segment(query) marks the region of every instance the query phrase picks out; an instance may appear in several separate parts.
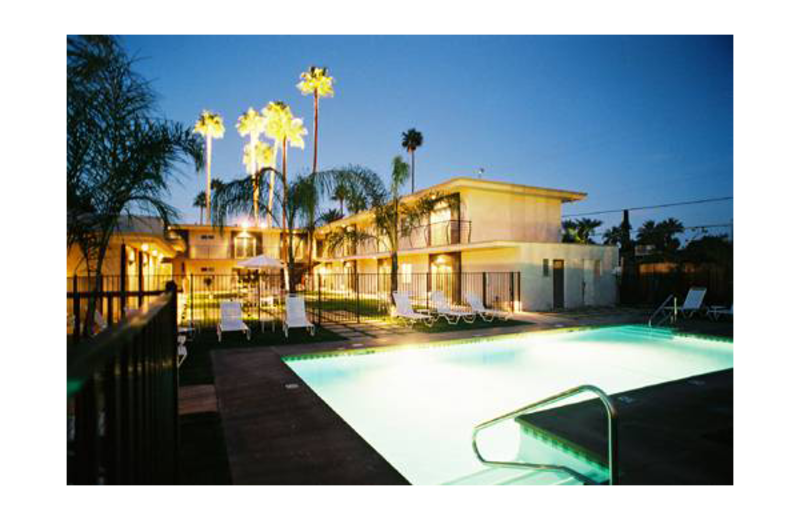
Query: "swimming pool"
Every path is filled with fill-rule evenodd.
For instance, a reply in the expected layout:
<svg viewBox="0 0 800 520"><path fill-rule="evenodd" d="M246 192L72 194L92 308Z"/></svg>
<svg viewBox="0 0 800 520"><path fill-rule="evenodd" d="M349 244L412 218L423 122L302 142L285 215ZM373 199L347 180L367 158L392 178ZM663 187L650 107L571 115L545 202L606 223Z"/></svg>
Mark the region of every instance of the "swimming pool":
<svg viewBox="0 0 800 520"><path fill-rule="evenodd" d="M485 467L475 458L470 444L474 425L577 385L592 384L611 394L733 367L733 342L674 334L670 331L637 326L622 326L554 333L535 332L469 340L351 352L342 354L284 357L289 367L412 484L567 484L578 483L562 474ZM514 421L507 421L481 433L479 445L483 453L496 460L522 460L566 464L597 481L605 480L604 468L572 456L526 434ZM592 397L587 396L560 403L565 404Z"/></svg>

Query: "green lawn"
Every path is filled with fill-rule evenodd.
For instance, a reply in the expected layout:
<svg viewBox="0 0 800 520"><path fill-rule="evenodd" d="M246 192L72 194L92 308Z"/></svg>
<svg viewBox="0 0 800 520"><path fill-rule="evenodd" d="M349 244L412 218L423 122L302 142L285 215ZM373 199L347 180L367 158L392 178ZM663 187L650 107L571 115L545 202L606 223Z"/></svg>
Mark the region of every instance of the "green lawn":
<svg viewBox="0 0 800 520"><path fill-rule="evenodd" d="M208 328L200 330L193 340L187 343L188 356L180 368L180 385L207 384L214 384L214 378L210 355L210 351L219 349L268 347L291 344L336 341L347 339L341 336L321 327L317 327L315 335L311 336L306 330L292 329L289 334L289 339L285 338L279 323L275 325L277 329L273 333L269 324L265 324L265 332L262 333L259 323L248 323L252 331L252 337L249 342L244 334L235 332L224 333L221 344L218 340L215 329Z"/></svg>

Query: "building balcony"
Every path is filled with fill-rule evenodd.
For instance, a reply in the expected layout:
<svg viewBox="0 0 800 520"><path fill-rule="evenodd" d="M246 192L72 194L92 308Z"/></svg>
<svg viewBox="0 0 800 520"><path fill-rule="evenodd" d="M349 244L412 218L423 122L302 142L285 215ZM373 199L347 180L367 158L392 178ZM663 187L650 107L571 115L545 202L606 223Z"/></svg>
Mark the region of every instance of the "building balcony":
<svg viewBox="0 0 800 520"><path fill-rule="evenodd" d="M470 243L471 237L471 221L449 220L416 227L406 236L400 237L398 251L404 251L432 247L453 245ZM347 244L338 248L334 251L327 251L319 258L343 258L357 256L373 255L389 252L388 241L371 239L357 244Z"/></svg>

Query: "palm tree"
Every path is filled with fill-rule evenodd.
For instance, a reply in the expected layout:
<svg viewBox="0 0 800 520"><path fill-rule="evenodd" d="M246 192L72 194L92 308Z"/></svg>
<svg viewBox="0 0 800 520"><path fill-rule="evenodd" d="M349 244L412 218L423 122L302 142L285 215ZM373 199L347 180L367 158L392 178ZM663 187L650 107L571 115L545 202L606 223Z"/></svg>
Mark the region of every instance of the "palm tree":
<svg viewBox="0 0 800 520"><path fill-rule="evenodd" d="M280 143L282 155L282 181L284 193L283 201L289 201L289 185L287 172L288 146L304 148L303 136L308 133L304 126L301 118L294 117L289 106L279 101L270 103L261 111L266 120L265 132L267 136ZM282 226L285 231L287 225L286 204L284 202L282 210ZM293 234L289 231L287 248L291 250L293 243ZM288 250L286 256L288 261Z"/></svg>
<svg viewBox="0 0 800 520"><path fill-rule="evenodd" d="M568 243L589 244L594 244L593 237L598 227L602 225L602 221L588 218L584 218L576 221L570 220L566 220L562 222L563 235L562 236L562 242Z"/></svg>
<svg viewBox="0 0 800 520"><path fill-rule="evenodd" d="M242 137L249 136L250 140L249 144L251 151L249 158L249 171L254 185L253 194L253 213L256 226L259 222L259 211L258 207L259 191L259 187L257 183L257 157L256 148L260 135L265 129L265 120L258 112L251 107L237 119L237 129Z"/></svg>
<svg viewBox="0 0 800 520"><path fill-rule="evenodd" d="M243 151L243 164L248 165L255 164L257 174L252 176L252 181L254 184L253 193L254 199L260 199L260 191L262 184L262 177L261 173L265 170L270 170L272 177L272 181L270 184L270 193L272 190L272 182L274 182L274 173L275 151L274 147L261 141L257 141L254 149L251 145L246 145ZM272 220L270 210L267 222L271 228ZM254 202L254 209L258 211L257 202ZM259 221L257 217L255 221L257 225Z"/></svg>
<svg viewBox="0 0 800 520"><path fill-rule="evenodd" d="M319 218L320 222L324 224L329 224L345 217L343 213L340 209L333 208L326 211L321 214Z"/></svg>
<svg viewBox="0 0 800 520"><path fill-rule="evenodd" d="M104 261L112 235L118 228L123 214L131 218L131 213L158 216L167 225L177 217L177 211L165 201L171 181L179 164L191 161L199 172L203 164L203 143L188 127L165 119L158 111L155 103L156 95L149 83L132 69L133 60L129 58L116 38L105 36L67 37L67 246L78 246L86 262L88 275L95 279L95 287L100 287ZM96 292L89 298L85 335L89 334L98 296Z"/></svg>
<svg viewBox="0 0 800 520"><path fill-rule="evenodd" d="M614 226L606 230L603 234L603 243L606 245L612 245L621 246L625 239L625 235L621 225L617 225L619 226Z"/></svg>
<svg viewBox="0 0 800 520"><path fill-rule="evenodd" d="M314 98L314 147L312 169L312 174L317 173L318 122L319 106L319 97L333 97L334 93L333 86L334 79L328 75L328 69L324 67L311 66L307 72L301 73L301 81L296 85L303 95L313 94Z"/></svg>
<svg viewBox="0 0 800 520"><path fill-rule="evenodd" d="M308 135L308 131L303 124L303 120L294 116L290 107L285 103L277 101L269 104L262 112L266 121L266 135L280 144L282 156L281 163L283 190L283 217L282 221L283 229L288 231L288 240L284 240L285 256L288 262L290 272L294 267L294 255L289 256L294 246L294 235L291 230L287 229L287 205L289 201L289 146L301 149L305 148L304 136ZM291 276L287 272L287 287L291 282Z"/></svg>
<svg viewBox="0 0 800 520"><path fill-rule="evenodd" d="M407 152L411 154L411 193L415 192L415 150L423 145L423 134L414 128L412 128L402 134L402 146Z"/></svg>
<svg viewBox="0 0 800 520"><path fill-rule="evenodd" d="M344 216L344 205L348 198L348 187L345 183L343 179L338 179L333 192L332 200L339 203L339 212Z"/></svg>
<svg viewBox="0 0 800 520"><path fill-rule="evenodd" d="M203 110L194 127L194 132L203 135L206 140L206 171L207 175L206 182L206 199L205 203L206 207L206 213L210 219L211 189L211 170L212 148L212 140L218 138L223 138L225 130L221 115L209 112L208 110ZM203 219L201 214L201 225Z"/></svg>
<svg viewBox="0 0 800 520"><path fill-rule="evenodd" d="M207 206L207 202L209 198L206 191L202 191L198 193L193 202L193 207L197 207L200 208L200 224L202 225L204 220L203 215L204 210ZM208 206L210 209L210 202ZM209 217L210 219L210 212Z"/></svg>
<svg viewBox="0 0 800 520"><path fill-rule="evenodd" d="M680 241L674 236L683 232L684 228L683 224L672 217L658 223L652 220L646 221L637 231L637 241L641 244L650 245L662 252L674 252L680 247Z"/></svg>
<svg viewBox="0 0 800 520"><path fill-rule="evenodd" d="M365 201L367 206L372 212L370 225L363 229L342 227L331 232L328 236L328 249L334 250L344 245L368 242L382 243L391 253L391 290L396 292L398 285L398 252L401 239L408 236L436 210L443 201L454 210L455 199L436 193L407 202L401 200L400 190L409 178L409 166L398 156L392 160L392 172L390 185L386 187L380 177L370 170L356 166L350 166L337 171L337 177L343 178L349 187L348 197L358 203Z"/></svg>

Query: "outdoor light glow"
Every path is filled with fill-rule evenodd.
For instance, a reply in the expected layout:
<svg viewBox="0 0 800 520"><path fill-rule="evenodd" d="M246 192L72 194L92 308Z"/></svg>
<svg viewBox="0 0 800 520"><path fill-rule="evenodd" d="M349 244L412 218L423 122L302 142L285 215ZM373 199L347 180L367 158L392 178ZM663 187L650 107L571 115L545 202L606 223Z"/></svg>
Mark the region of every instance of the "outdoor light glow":
<svg viewBox="0 0 800 520"><path fill-rule="evenodd" d="M267 227L267 222L261 222L259 227L262 229L266 229Z"/></svg>
<svg viewBox="0 0 800 520"><path fill-rule="evenodd" d="M240 227L241 227L245 230L249 229L250 225L250 222L246 220L240 223Z"/></svg>
<svg viewBox="0 0 800 520"><path fill-rule="evenodd" d="M143 252L147 252L149 248L149 245L147 243L143 243L145 244L142 244L141 249Z"/></svg>

